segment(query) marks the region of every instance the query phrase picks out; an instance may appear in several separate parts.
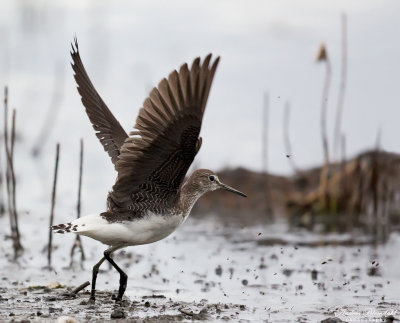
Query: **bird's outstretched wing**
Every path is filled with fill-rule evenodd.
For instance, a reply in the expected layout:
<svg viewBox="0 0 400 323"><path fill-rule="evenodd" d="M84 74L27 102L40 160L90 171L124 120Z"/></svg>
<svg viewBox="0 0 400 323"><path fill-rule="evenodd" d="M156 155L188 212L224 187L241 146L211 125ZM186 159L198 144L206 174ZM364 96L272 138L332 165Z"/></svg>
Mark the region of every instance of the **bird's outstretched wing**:
<svg viewBox="0 0 400 323"><path fill-rule="evenodd" d="M200 147L201 143L199 136L203 115L213 78L219 61L219 57L212 62L210 53L201 64L199 57L195 59L190 69L187 64L182 65L179 72L173 71L167 79L163 79L144 102L136 120L135 129L130 135L121 148L120 155L116 164L118 178L109 195L109 204L111 209L129 209L135 211L143 210L162 211L163 206L170 205Z"/></svg>
<svg viewBox="0 0 400 323"><path fill-rule="evenodd" d="M78 85L77 89L81 97L82 102L86 109L86 112L92 124L97 136L114 164L118 161L118 157L120 154L120 149L128 135L127 134L113 115L95 89L87 74L80 57L77 39L72 47L71 55L73 60L72 67L74 71L74 77Z"/></svg>

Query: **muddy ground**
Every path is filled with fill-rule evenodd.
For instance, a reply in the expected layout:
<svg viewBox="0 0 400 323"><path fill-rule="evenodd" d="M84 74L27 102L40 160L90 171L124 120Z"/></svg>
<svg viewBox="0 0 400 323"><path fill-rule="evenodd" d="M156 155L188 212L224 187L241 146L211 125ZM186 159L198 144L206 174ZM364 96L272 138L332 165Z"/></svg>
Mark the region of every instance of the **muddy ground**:
<svg viewBox="0 0 400 323"><path fill-rule="evenodd" d="M105 263L99 273L96 305L87 304L90 286L74 296L69 295L72 289L90 279L92 266L101 256L104 246L89 239L82 239L87 258L81 267L77 255L73 266L69 267L69 253L74 240L74 236L62 235L54 236L56 249L52 253L52 269L46 268L46 255L40 251L44 246L40 221L33 221L33 217L27 217L25 221L31 221L32 234L24 237L25 253L17 262L11 262L10 241L6 240L1 244L2 257L0 271L0 322L32 322L53 321L64 316L72 317L78 322L100 322L118 320L122 322L148 322L201 320L212 321L318 322L330 318L339 317L343 320L357 317L361 322L376 319L390 322L392 316L399 319L399 309L400 265L397 256L400 245L400 235L393 233L386 245L372 246L367 238L354 235L324 235L312 234L305 231L289 232L284 224L250 228L224 227L215 222L191 219L171 237L151 245L129 248L115 255L114 259L127 273L129 278L126 296L121 308L116 307L112 298L118 287L118 274ZM0 226L5 227L7 219L0 218Z"/></svg>
<svg viewBox="0 0 400 323"><path fill-rule="evenodd" d="M240 312L247 310L245 305L216 303L211 305L205 298L199 302L190 302L175 301L171 298L167 298L163 295L157 295L145 296L134 301L127 298L118 306L112 300L114 294L109 291L98 291L96 304L88 304L89 291L74 296L69 289L64 287L53 289L43 286L37 286L20 289L1 289L2 294L7 295L8 298L1 297L2 307L0 317L2 321L19 322L37 322L67 319L79 322L108 322L116 320L134 322L165 322L191 320L237 320Z"/></svg>

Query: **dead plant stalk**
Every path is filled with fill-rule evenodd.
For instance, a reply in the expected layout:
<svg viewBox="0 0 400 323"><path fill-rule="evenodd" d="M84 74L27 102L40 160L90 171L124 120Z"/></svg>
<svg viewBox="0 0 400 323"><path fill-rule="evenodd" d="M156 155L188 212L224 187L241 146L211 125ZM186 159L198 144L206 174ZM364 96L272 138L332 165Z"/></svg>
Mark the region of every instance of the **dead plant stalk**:
<svg viewBox="0 0 400 323"><path fill-rule="evenodd" d="M54 173L53 184L52 192L51 205L50 220L49 233L48 254L48 266L50 269L51 265L52 247L52 231L51 226L53 226L54 215L54 211L56 198L57 174L58 176L59 155L60 146L58 142L56 148L56 156Z"/></svg>

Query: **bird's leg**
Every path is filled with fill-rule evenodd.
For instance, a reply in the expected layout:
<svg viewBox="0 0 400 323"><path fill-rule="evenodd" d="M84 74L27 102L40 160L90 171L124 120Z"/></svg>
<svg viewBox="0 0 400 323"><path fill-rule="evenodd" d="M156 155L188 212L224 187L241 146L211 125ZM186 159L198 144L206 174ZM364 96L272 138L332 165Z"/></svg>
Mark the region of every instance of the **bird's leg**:
<svg viewBox="0 0 400 323"><path fill-rule="evenodd" d="M127 281L128 277L126 273L116 264L110 256L110 255L114 250L107 249L104 253L104 256L115 269L119 272L120 276L120 280L118 296L116 299L116 302L118 302L122 301L122 298L127 286Z"/></svg>
<svg viewBox="0 0 400 323"><path fill-rule="evenodd" d="M100 261L93 267L92 276L92 280L91 293L89 301L92 302L96 301L95 300L95 288L96 284L97 276L99 269L99 268L104 261L105 261L105 257L102 257Z"/></svg>

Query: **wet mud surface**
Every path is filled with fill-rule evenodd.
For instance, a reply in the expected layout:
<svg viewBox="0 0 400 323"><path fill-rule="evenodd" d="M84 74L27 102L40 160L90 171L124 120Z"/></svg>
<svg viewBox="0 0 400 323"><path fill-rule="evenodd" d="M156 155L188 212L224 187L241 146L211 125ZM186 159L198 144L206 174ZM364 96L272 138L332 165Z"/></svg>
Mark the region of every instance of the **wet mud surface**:
<svg viewBox="0 0 400 323"><path fill-rule="evenodd" d="M355 322L390 322L392 318L399 319L400 263L397 259L400 242L400 235L394 233L385 245L374 246L368 243L368 238L348 235L319 235L301 231L289 232L286 227L277 225L247 228L229 227L207 221L191 219L171 237L154 244L129 248L114 255L114 259L129 276L127 288L122 306L116 305L112 298L118 288L119 274L105 262L98 275L97 297L95 305L88 303L90 285L76 295L71 295L72 290L86 281L91 281L91 268L100 259L105 246L89 239L82 239L87 258L81 266L77 253L73 267L69 267L70 259L69 254L75 236L63 235L54 237L54 245L52 269L46 268L46 254L42 252L45 243L40 235L42 224L30 216L25 219L33 231L31 235L24 235L25 252L16 263L11 260L10 241L6 240L0 246L3 256L0 265L0 322L106 322L110 321L127 322L165 322L201 320L205 321L262 322L320 322L327 319L348 320ZM2 218L0 224L4 227L6 219ZM72 321L61 321L68 316Z"/></svg>
<svg viewBox="0 0 400 323"><path fill-rule="evenodd" d="M71 290L64 287L54 289L43 286L37 286L27 288L1 289L1 293L8 298L1 297L0 302L2 303L0 317L1 321L20 322L34 322L53 321L57 319L73 318L79 322L107 322L116 320L134 322L164 322L194 320L232 320L237 319L240 312L247 310L245 305L229 304L211 304L205 299L198 302L178 302L163 295L155 295L145 296L133 301L126 298L119 304L115 304L112 293L107 291L98 291L95 304L88 303L89 291L76 295L71 295Z"/></svg>

